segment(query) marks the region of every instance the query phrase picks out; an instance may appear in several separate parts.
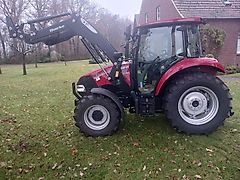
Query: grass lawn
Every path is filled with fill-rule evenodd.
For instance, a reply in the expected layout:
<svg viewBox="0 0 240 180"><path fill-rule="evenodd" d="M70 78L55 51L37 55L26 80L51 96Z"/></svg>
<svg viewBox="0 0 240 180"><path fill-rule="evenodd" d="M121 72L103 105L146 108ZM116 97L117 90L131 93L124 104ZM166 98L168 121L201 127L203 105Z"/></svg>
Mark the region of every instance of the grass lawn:
<svg viewBox="0 0 240 180"><path fill-rule="evenodd" d="M73 104L74 97L71 91L71 83L77 80L79 76L93 68L97 68L97 65L87 65L87 62L72 62L65 66L61 63L47 64L40 64L36 70L32 65L28 65L28 76L22 76L21 66L2 66L3 73L0 77L0 179L68 179L166 179L231 179L236 180L240 179L240 81L231 81L227 82L232 91L235 116L227 120L224 126L210 136L188 136L176 133L170 126L163 115L149 118L138 117L134 115L127 115L124 127L116 134L111 137L93 139L84 137L75 126L72 118L74 105Z"/></svg>
<svg viewBox="0 0 240 180"><path fill-rule="evenodd" d="M240 73L236 73L238 74L234 74L226 75L226 77L233 78L240 78Z"/></svg>

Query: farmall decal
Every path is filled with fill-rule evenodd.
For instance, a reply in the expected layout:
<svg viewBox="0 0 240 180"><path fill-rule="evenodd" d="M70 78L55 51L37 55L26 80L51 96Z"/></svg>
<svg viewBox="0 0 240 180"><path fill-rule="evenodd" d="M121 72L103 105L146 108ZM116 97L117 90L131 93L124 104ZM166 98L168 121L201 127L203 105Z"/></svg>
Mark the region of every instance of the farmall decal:
<svg viewBox="0 0 240 180"><path fill-rule="evenodd" d="M98 33L96 29L84 19L82 18L81 17L81 22L92 32L96 34Z"/></svg>

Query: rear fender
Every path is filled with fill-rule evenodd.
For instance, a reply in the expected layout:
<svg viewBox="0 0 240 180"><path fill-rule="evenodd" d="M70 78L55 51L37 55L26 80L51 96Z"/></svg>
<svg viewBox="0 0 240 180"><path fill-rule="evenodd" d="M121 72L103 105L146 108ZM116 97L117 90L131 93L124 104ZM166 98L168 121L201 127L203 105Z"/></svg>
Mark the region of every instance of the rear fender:
<svg viewBox="0 0 240 180"><path fill-rule="evenodd" d="M156 87L155 92L155 96L158 96L160 92L164 86L167 81L172 77L177 74L183 71L187 71L189 69L196 68L200 68L204 69L204 72L215 73L216 75L216 72L225 72L224 67L224 66L219 63L216 59L210 58L190 58L181 61L172 66L160 79Z"/></svg>
<svg viewBox="0 0 240 180"><path fill-rule="evenodd" d="M123 121L124 116L124 112L123 107L119 99L115 94L108 90L103 88L93 88L92 90L91 88L91 93L93 94L102 95L107 97L113 101L117 106L121 114L121 118Z"/></svg>

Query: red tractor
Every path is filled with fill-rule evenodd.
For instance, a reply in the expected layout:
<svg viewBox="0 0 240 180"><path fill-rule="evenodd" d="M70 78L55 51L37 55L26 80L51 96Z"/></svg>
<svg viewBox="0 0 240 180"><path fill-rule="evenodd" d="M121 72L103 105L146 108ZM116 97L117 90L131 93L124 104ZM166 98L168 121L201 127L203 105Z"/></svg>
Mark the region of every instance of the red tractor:
<svg viewBox="0 0 240 180"><path fill-rule="evenodd" d="M7 18L11 38L18 38L23 40L27 43L33 44L42 42L48 45L53 45L69 39L74 36L80 36L83 43L100 67L100 69L89 73L81 77L78 82L72 84L73 93L76 97L75 104L74 117L76 124L85 135L93 137L111 135L118 130L120 125L124 118L124 111L127 110L132 113L144 116L151 116L157 113L163 112L172 125L177 131L189 134L208 134L214 131L223 124L225 119L233 115L231 104L232 99L227 86L216 76L218 72L224 72L224 68L216 59L203 57L200 38L199 27L203 22L201 18L191 18L162 21L135 27L131 34L131 27L129 27L126 33L126 38L125 55L119 52L90 24L78 14L66 14L54 16L28 21L27 23L15 26L10 17ZM36 29L35 24L41 22L61 17L68 16L64 21L43 29ZM100 66L100 61L111 61L112 65L104 67ZM30 30L24 31L25 24L29 24Z"/></svg>

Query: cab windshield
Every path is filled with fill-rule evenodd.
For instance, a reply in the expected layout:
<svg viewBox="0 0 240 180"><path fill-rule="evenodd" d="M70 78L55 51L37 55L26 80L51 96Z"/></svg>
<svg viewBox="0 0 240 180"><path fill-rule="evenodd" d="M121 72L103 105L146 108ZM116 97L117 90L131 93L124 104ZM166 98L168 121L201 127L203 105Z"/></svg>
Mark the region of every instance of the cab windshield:
<svg viewBox="0 0 240 180"><path fill-rule="evenodd" d="M173 56L182 56L191 58L192 57L197 57L201 56L200 51L201 53L200 45L198 29L198 25L190 26L185 25L181 26L173 26L143 29L140 32L140 41L138 55L138 61L152 61L158 57L162 59L169 58Z"/></svg>

